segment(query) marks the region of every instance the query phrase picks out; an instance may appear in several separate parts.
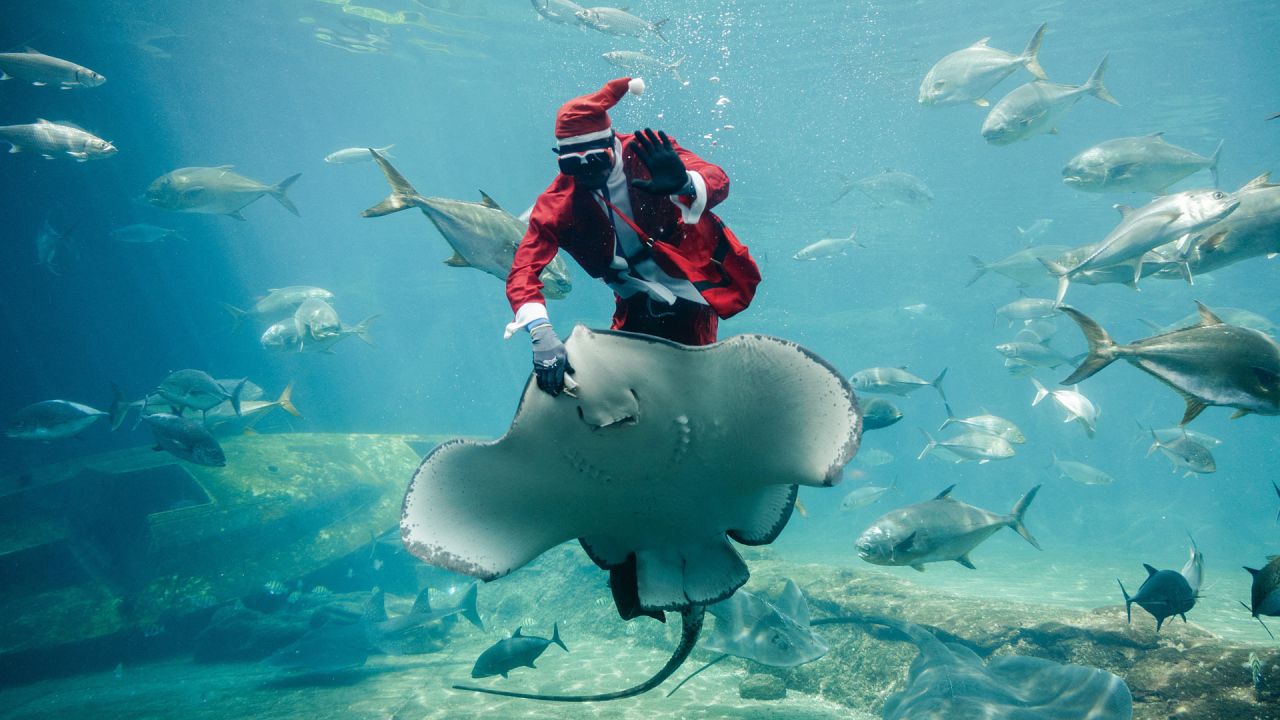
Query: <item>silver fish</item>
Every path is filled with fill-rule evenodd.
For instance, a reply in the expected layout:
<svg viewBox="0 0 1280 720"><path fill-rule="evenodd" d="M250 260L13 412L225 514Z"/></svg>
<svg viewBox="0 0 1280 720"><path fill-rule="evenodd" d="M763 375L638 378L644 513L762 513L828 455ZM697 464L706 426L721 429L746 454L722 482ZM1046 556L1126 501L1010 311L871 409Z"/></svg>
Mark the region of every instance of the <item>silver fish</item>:
<svg viewBox="0 0 1280 720"><path fill-rule="evenodd" d="M1119 345L1097 323L1074 308L1062 308L1079 326L1089 344L1088 356L1063 384L1076 383L1088 378L1117 359L1122 358L1175 390L1184 398L1187 407L1180 424L1185 425L1211 404L1237 408L1234 418L1247 414L1280 415L1280 345L1262 332L1225 324L1207 308L1198 303L1202 320L1200 325Z"/></svg>
<svg viewBox="0 0 1280 720"><path fill-rule="evenodd" d="M594 7L578 11L575 16L583 25L607 34L622 36L642 37L650 33L654 34L664 42L669 42L661 32L661 26L667 22L667 18L651 22L620 9L608 7Z"/></svg>
<svg viewBox="0 0 1280 720"><path fill-rule="evenodd" d="M63 231L57 230L47 217L36 239L35 244L37 263L54 275L59 275L60 261L63 254L68 252L74 255L78 255L77 248L70 241L70 237L78 223Z"/></svg>
<svg viewBox="0 0 1280 720"><path fill-rule="evenodd" d="M611 64L621 68L637 76L653 73L669 73L674 80L682 85L687 82L679 75L679 66L687 57L682 57L670 63L665 62L642 52L625 50L605 52L601 57Z"/></svg>
<svg viewBox="0 0 1280 720"><path fill-rule="evenodd" d="M295 216L299 212L286 193L290 186L300 177L300 172L270 187L232 171L232 164L216 167L190 167L177 169L154 180L146 190L145 197L152 206L176 212L227 215L239 220L245 220L240 210L265 195L270 195Z"/></svg>
<svg viewBox="0 0 1280 720"><path fill-rule="evenodd" d="M265 349L288 352L331 353L333 346L347 337L356 336L370 346L376 346L369 332L370 324L381 315L373 315L354 326L342 325L338 334L319 340L306 337L298 332L297 325L292 317L280 321L267 328L260 338L260 343Z"/></svg>
<svg viewBox="0 0 1280 720"><path fill-rule="evenodd" d="M952 424L964 425L976 431L989 434L1000 438L1009 443L1022 444L1026 442L1026 438L1019 428L1013 422L1001 417L986 413L964 418L952 416L948 407L948 417L938 429L941 430Z"/></svg>
<svg viewBox="0 0 1280 720"><path fill-rule="evenodd" d="M55 85L64 90L79 88L90 88L102 85L107 80L102 75L76 63L41 53L27 46L23 53L0 53L0 80L18 79L28 81L37 86Z"/></svg>
<svg viewBox="0 0 1280 720"><path fill-rule="evenodd" d="M1038 53L1047 25L1043 23L1036 31L1021 55L1014 55L988 46L989 37L980 40L969 47L952 53L939 60L927 73L919 88L918 102L923 105L941 106L972 103L985 108L990 104L984 97L992 88L1022 66L1040 81L1048 79L1038 62Z"/></svg>
<svg viewBox="0 0 1280 720"><path fill-rule="evenodd" d="M1025 228L1021 226L1016 226L1016 230L1023 241L1029 243L1037 239L1048 232L1054 221L1048 218L1041 218L1035 220Z"/></svg>
<svg viewBox="0 0 1280 720"><path fill-rule="evenodd" d="M174 230L144 223L139 223L113 229L109 234L110 239L117 242L121 242L141 244L156 243L172 239L185 241L184 237Z"/></svg>
<svg viewBox="0 0 1280 720"><path fill-rule="evenodd" d="M332 292L322 288L310 286L289 286L282 288L273 288L268 290L268 294L260 299L247 311L225 303L222 306L231 314L237 326L246 317L264 317L286 312L292 312L306 300L312 298L328 301L335 297Z"/></svg>
<svg viewBox="0 0 1280 720"><path fill-rule="evenodd" d="M1163 131L1144 136L1120 138L1103 142L1084 151L1072 158L1062 170L1063 182L1074 189L1095 193L1118 192L1147 192L1162 195L1169 186L1198 171L1208 169L1211 174L1214 186L1218 186L1218 164L1222 147L1221 141L1210 157L1204 157L1183 148L1167 143L1163 138Z"/></svg>
<svg viewBox="0 0 1280 720"><path fill-rule="evenodd" d="M1153 442L1147 453L1148 456L1158 449L1172 462L1174 472L1185 469L1184 478L1195 474L1209 474L1216 471L1216 462L1209 448L1185 434L1169 439L1163 439L1152 430L1151 434Z"/></svg>
<svg viewBox="0 0 1280 720"><path fill-rule="evenodd" d="M1257 313L1245 309L1229 307L1215 307L1210 310L1218 317L1228 324L1255 330L1274 336L1280 327L1267 318ZM1201 315L1197 312L1189 314L1166 326L1160 326L1146 321L1142 321L1153 329L1157 334L1161 334L1196 326L1201 323Z"/></svg>
<svg viewBox="0 0 1280 720"><path fill-rule="evenodd" d="M91 425L101 417L106 417L109 413L81 404L64 400L49 400L32 404L20 410L12 416L4 434L11 438L33 440L50 440L70 437L79 433Z"/></svg>
<svg viewBox="0 0 1280 720"><path fill-rule="evenodd" d="M360 162L368 162L372 160L370 150L375 148L359 147L351 147L332 152L324 158L325 163L336 164L348 164ZM389 151L393 148L394 144L375 149L382 157L393 158Z"/></svg>
<svg viewBox="0 0 1280 720"><path fill-rule="evenodd" d="M1061 475L1081 484L1088 485L1108 485L1114 482L1113 478L1106 473L1092 466L1077 461L1061 460L1054 452L1053 456L1053 464L1058 470Z"/></svg>
<svg viewBox="0 0 1280 720"><path fill-rule="evenodd" d="M1064 422L1078 421L1085 430L1089 438L1093 438L1096 433L1096 427L1100 412L1090 400L1076 389L1061 389L1049 391L1036 378L1030 378L1037 391L1036 395L1032 402L1032 407L1038 404L1046 397L1051 397L1054 401L1065 413Z"/></svg>
<svg viewBox="0 0 1280 720"><path fill-rule="evenodd" d="M1070 110L1083 95L1090 95L1114 105L1120 105L1102 83L1107 64L1105 57L1092 75L1082 86L1061 85L1038 80L1023 85L1015 89L1003 98L991 109L982 126L982 135L987 142L996 145L1005 145L1045 133L1056 132L1057 121Z"/></svg>
<svg viewBox="0 0 1280 720"><path fill-rule="evenodd" d="M227 464L224 451L200 420L166 413L143 414L142 419L149 425L157 442L156 449L166 451L181 459L201 465L221 468Z"/></svg>
<svg viewBox="0 0 1280 720"><path fill-rule="evenodd" d="M336 338L342 331L342 323L336 311L329 303L319 297L309 297L300 304L296 310L293 317L297 334L302 338L303 343L310 340L323 341Z"/></svg>
<svg viewBox="0 0 1280 720"><path fill-rule="evenodd" d="M443 198L424 197L387 161L375 153L374 157L392 189L392 193L379 204L364 211L361 217L378 217L417 206L436 227L455 252L443 262L453 267L473 267L503 280L507 277L527 225L508 213L482 192L482 203L473 203ZM567 265L558 254L540 275L545 296L550 299L564 298L571 291L572 284Z"/></svg>
<svg viewBox="0 0 1280 720"><path fill-rule="evenodd" d="M923 181L909 173L886 169L879 174L855 180L842 176L845 186L832 202L836 202L855 189L863 193L881 207L893 206L920 209L927 208L934 200L933 193Z"/></svg>
<svg viewBox="0 0 1280 720"><path fill-rule="evenodd" d="M1188 272L1195 275L1204 274L1253 257L1280 253L1280 184L1269 183L1269 173L1265 173L1251 180L1233 195L1240 202L1239 207L1223 220L1201 231L1202 240L1192 248ZM1177 271L1170 273L1177 278Z"/></svg>
<svg viewBox="0 0 1280 720"><path fill-rule="evenodd" d="M855 228L847 238L823 238L802 248L792 258L796 260L813 260L847 254L847 251L856 246L865 249L865 245L856 240L857 231Z"/></svg>
<svg viewBox="0 0 1280 720"><path fill-rule="evenodd" d="M569 0L531 0L533 7L541 17L559 24L577 25L580 21L576 14L584 10L581 6Z"/></svg>
<svg viewBox="0 0 1280 720"><path fill-rule="evenodd" d="M1066 246L1054 245L1045 245L1026 248L993 262L988 263L973 255L968 256L975 267L975 273L965 286L972 285L988 272L994 272L1014 280L1024 287L1046 281L1052 278L1042 263L1043 259L1051 260L1059 257L1070 249Z"/></svg>
<svg viewBox="0 0 1280 720"><path fill-rule="evenodd" d="M995 349L1007 359L1020 361L1022 363L1038 367L1055 368L1061 365L1071 363L1072 359L1063 355L1045 343L1039 342L1015 342L996 344Z"/></svg>
<svg viewBox="0 0 1280 720"><path fill-rule="evenodd" d="M854 489L847 493L840 503L840 512L850 512L873 504L896 486L896 481L888 486L865 485Z"/></svg>
<svg viewBox="0 0 1280 720"><path fill-rule="evenodd" d="M1071 280L1085 271L1119 265L1133 264L1132 282L1135 286L1140 278L1146 252L1176 240L1189 245L1192 235L1208 228L1231 214L1240 204L1240 200L1229 194L1216 190L1193 190L1160 197L1143 207L1136 209L1125 206L1116 206L1121 214L1121 222L1100 242L1091 246L1087 253L1068 265L1061 261L1043 260L1045 265L1058 279L1057 303L1061 303Z"/></svg>
<svg viewBox="0 0 1280 720"><path fill-rule="evenodd" d="M0 126L0 139L11 144L10 154L29 150L39 153L47 160L65 155L81 162L112 157L118 152L113 144L82 129L65 124L54 123L39 118L35 124Z"/></svg>
<svg viewBox="0 0 1280 720"><path fill-rule="evenodd" d="M1188 560L1180 572L1190 585L1193 595L1198 596L1199 591L1203 585L1204 575L1203 565L1204 561L1204 555L1198 549L1193 537L1188 536L1191 542Z"/></svg>
<svg viewBox="0 0 1280 720"><path fill-rule="evenodd" d="M901 368L875 367L862 370L852 375L850 381L855 389L864 392L904 396L922 387L930 386L935 387L945 402L946 398L941 384L947 372L946 367L931 383Z"/></svg>
<svg viewBox="0 0 1280 720"><path fill-rule="evenodd" d="M1046 298L1038 298L1021 295L1018 299L996 309L996 314L1007 319L1011 327L1015 320L1031 321L1035 319L1051 317L1057 313L1057 302Z"/></svg>
<svg viewBox="0 0 1280 720"><path fill-rule="evenodd" d="M1009 442L1000 437L984 432L970 432L940 441L936 440L927 432L921 429L928 442L916 459L922 459L927 455L934 454L943 459L954 463L973 461L984 464L992 460L1012 458L1016 451Z"/></svg>
<svg viewBox="0 0 1280 720"><path fill-rule="evenodd" d="M164 379L156 389L156 393L174 408L179 416L184 408L199 410L203 413L226 401L230 401L236 414L240 414L240 396L247 379L242 379L230 392L204 371L192 369L185 369L172 373Z"/></svg>
<svg viewBox="0 0 1280 720"><path fill-rule="evenodd" d="M863 418L863 430L866 431L886 428L896 423L902 419L903 415L900 409L886 399L877 397L860 398L859 402Z"/></svg>
<svg viewBox="0 0 1280 720"><path fill-rule="evenodd" d="M925 563L955 561L970 569L976 569L968 555L973 549L1003 527L1011 527L1036 548L1040 547L1023 522L1024 514L1040 488L1036 485L1020 499L1009 515L999 515L950 498L953 484L931 500L891 511L874 522L856 541L855 546L861 558L874 565L909 566L923 572Z"/></svg>

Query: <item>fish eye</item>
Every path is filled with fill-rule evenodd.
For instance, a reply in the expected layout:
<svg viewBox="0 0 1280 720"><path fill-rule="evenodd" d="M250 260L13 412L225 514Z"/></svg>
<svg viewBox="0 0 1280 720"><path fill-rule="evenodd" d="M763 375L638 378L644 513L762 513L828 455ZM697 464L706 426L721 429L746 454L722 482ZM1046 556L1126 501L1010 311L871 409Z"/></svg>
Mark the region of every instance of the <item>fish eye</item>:
<svg viewBox="0 0 1280 720"><path fill-rule="evenodd" d="M1220 191L1216 191L1213 195L1214 200L1215 199L1222 199L1226 197L1225 193L1224 193Z"/></svg>
<svg viewBox="0 0 1280 720"><path fill-rule="evenodd" d="M935 90L939 90L945 87L945 81L940 80L934 82L933 87Z"/></svg>

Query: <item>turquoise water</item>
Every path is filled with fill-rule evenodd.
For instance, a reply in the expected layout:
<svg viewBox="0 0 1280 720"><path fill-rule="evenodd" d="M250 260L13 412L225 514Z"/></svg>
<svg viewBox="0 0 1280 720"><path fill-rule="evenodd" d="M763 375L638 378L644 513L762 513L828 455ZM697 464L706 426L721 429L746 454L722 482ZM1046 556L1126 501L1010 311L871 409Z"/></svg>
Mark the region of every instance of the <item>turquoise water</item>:
<svg viewBox="0 0 1280 720"><path fill-rule="evenodd" d="M366 220L359 212L384 198L388 187L372 163L324 163L336 149L393 144L394 165L425 195L478 201L480 189L518 215L553 178L553 114L563 102L627 72L600 59L609 50L639 50L678 66L684 84L661 72L646 74L647 93L624 99L611 114L617 129L661 128L731 176L731 195L716 211L756 256L765 279L751 308L721 325L720 334L763 333L796 340L848 375L871 366L903 367L929 380L946 367L945 393L958 416L991 412L1014 421L1029 439L1010 460L955 465L918 454L947 414L932 388L894 399L906 417L891 428L866 433L862 450L889 453L885 465L851 465L844 483L832 490L802 490L809 518L794 518L776 545L783 558L863 568L852 542L879 514L956 486L958 499L1004 514L1029 487L1044 484L1026 518L1044 553L1003 531L973 554L977 572L948 563L918 577L906 567L886 571L954 592L1085 609L1120 602L1115 577L1140 585L1143 564L1180 569L1192 534L1206 557L1206 596L1189 617L1223 638L1269 644L1267 634L1235 603L1248 600L1250 568L1277 552L1276 419L1211 407L1190 426L1219 439L1215 473L1184 478L1158 453L1146 458L1146 427L1176 426L1184 406L1174 391L1121 362L1079 386L1103 411L1093 440L1048 401L1032 408L1033 387L1006 371L995 348L1018 330L993 310L1019 297L1016 283L992 273L970 286L971 254L990 262L1027 247L1017 228L1052 219L1036 243L1076 246L1101 240L1120 219L1112 204L1144 205L1150 194L1083 194L1060 181L1063 164L1103 140L1163 132L1167 141L1206 156L1223 140L1220 188L1230 192L1272 168L1280 152L1280 63L1280 6L1269 2L1072 3L636 1L630 12L663 23L663 36L619 37L543 20L525 0L392 0L171 3L10 2L0 26L0 49L32 48L85 65L108 78L101 87L63 91L12 80L0 83L0 125L69 121L117 145L117 156L81 163L24 153L0 156L0 329L5 367L0 414L55 397L106 409L112 381L132 401L175 369L200 368L219 378L249 376L272 399L291 381L302 420L275 414L256 427L261 432L409 433L495 437L506 431L530 369L527 338L501 339L511 314L498 279L445 264L450 247L417 211ZM1108 56L1106 83L1120 108L1085 97L1058 123L1058 131L1004 147L989 145L979 132L987 110L976 106L925 107L915 101L922 77L937 60L986 36L993 47L1019 53L1039 24L1049 24L1039 58L1051 81L1078 85ZM1072 284L1067 299L1122 341L1137 339L1205 304L1245 309L1280 322L1274 259L1262 255L1194 280L1145 278L1139 286ZM266 323L253 318L234 331L222 303L245 307L268 290L289 285L323 286L348 324L373 315L374 348L349 338L329 354L279 353L259 344ZM139 198L156 177L180 167L222 165L269 185L301 172L290 193L298 218L266 196L244 209L245 219L160 211ZM113 434L102 420L75 438L46 442L0 439L5 476L73 458L151 443L150 433L129 421ZM562 337L575 323L605 327L613 310L611 291L573 265L573 292L549 308ZM935 197L927 207L882 206L856 190L834 202L846 180L872 177L886 168L916 175ZM36 265L36 239L45 221L72 234L55 273ZM854 230L865 247L810 263L791 259L802 246ZM147 245L113 241L109 232L135 222L173 228L186 238ZM1115 483L1085 487L1058 476L1052 455L1102 468ZM894 483L897 489L871 507L841 514L840 499L858 483ZM1086 350L1080 333L1061 316L1052 346L1069 357ZM992 103L1032 77L1020 69L990 91ZM1201 171L1172 186L1173 192L1212 186ZM1035 374L1051 388L1071 371L1067 365ZM1026 291L1051 297L1046 281ZM322 39L351 36L345 49Z"/></svg>

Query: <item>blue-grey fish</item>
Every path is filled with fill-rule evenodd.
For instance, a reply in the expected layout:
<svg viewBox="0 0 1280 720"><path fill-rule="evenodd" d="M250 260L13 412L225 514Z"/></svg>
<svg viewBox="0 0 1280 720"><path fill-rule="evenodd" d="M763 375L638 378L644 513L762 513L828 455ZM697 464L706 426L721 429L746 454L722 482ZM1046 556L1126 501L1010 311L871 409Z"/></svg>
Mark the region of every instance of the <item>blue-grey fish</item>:
<svg viewBox="0 0 1280 720"><path fill-rule="evenodd" d="M873 397L860 400L860 404L863 417L863 431L882 429L890 426L901 420L903 416L902 411L892 403L884 398Z"/></svg>
<svg viewBox="0 0 1280 720"><path fill-rule="evenodd" d="M1020 86L1001 99L990 111L982 126L982 136L990 144L1005 145L1041 134L1056 132L1058 120L1069 111L1082 96L1090 95L1114 105L1120 105L1103 84L1107 61L1105 57L1084 85L1076 86L1061 85L1038 80Z"/></svg>
<svg viewBox="0 0 1280 720"><path fill-rule="evenodd" d="M874 367L855 372L849 380L855 389L863 392L889 394L904 396L922 387L933 386L946 402L946 397L941 385L947 371L946 367L933 381L927 381L901 368L881 367Z"/></svg>
<svg viewBox="0 0 1280 720"><path fill-rule="evenodd" d="M866 247L856 239L857 232L855 228L847 238L824 238L808 245L794 254L793 259L798 260L813 260L840 255L846 255L847 251L855 247Z"/></svg>
<svg viewBox="0 0 1280 720"><path fill-rule="evenodd" d="M242 391L247 379L242 379L230 392L206 372L193 369L187 369L173 372L161 382L156 391L162 398L172 406L180 416L185 408L198 410L204 413L225 401L230 401L237 415L240 415L240 400Z"/></svg>
<svg viewBox="0 0 1280 720"><path fill-rule="evenodd" d="M217 167L189 167L177 169L155 179L146 190L145 199L155 207L177 212L226 215L242 221L246 219L241 213L242 209L265 195L270 195L294 215L299 215L298 209L288 197L286 192L301 174L295 174L275 185L269 186L233 172L231 164Z"/></svg>
<svg viewBox="0 0 1280 720"><path fill-rule="evenodd" d="M112 143L82 129L68 124L55 123L42 119L33 124L0 126L0 140L10 143L10 153L17 153L28 150L39 153L46 159L54 159L64 155L73 158L78 162L109 158L117 153L117 149Z"/></svg>
<svg viewBox="0 0 1280 720"><path fill-rule="evenodd" d="M952 424L958 424L966 426L976 431L993 435L1013 444L1022 444L1026 442L1026 438L1019 428L1013 422L1001 417L987 413L963 418L956 417L947 406L948 417L938 429L941 430Z"/></svg>
<svg viewBox="0 0 1280 720"><path fill-rule="evenodd" d="M357 336L368 345L376 347L370 332L370 324L381 315L372 315L354 326L343 324L337 335L328 335L321 339L313 338L299 332L298 326L293 317L282 320L268 327L260 337L260 344L267 349L287 352L332 353L332 347L340 341L351 336Z"/></svg>
<svg viewBox="0 0 1280 720"><path fill-rule="evenodd" d="M1142 274L1142 267L1148 252L1177 240L1185 245L1182 250L1191 248L1192 236L1216 224L1234 212L1241 202L1233 195L1216 190L1192 190L1159 197L1141 208L1117 205L1122 221L1101 241L1089 246L1088 252L1070 261L1042 260L1059 282L1056 302L1061 303L1072 278L1086 271L1120 265L1133 265L1132 283L1135 287Z"/></svg>
<svg viewBox="0 0 1280 720"><path fill-rule="evenodd" d="M1157 618L1157 633L1167 618L1177 615L1186 621L1185 613L1194 607L1196 600L1196 594L1188 581L1180 572L1171 570L1157 570L1150 565L1143 563L1148 575L1136 594L1132 596L1128 594L1121 581L1117 579L1124 597L1128 619L1131 623L1131 605L1135 603Z"/></svg>
<svg viewBox="0 0 1280 720"><path fill-rule="evenodd" d="M1088 356L1063 384L1077 383L1093 375L1117 359L1122 358L1177 391L1186 400L1186 410L1180 424L1186 425L1210 405L1237 407L1234 418L1247 414L1280 415L1280 346L1265 333L1224 323L1206 307L1197 303L1201 313L1201 325L1147 338L1123 345L1115 343L1102 327L1079 311L1066 306L1062 308L1080 327L1089 344Z"/></svg>
<svg viewBox="0 0 1280 720"><path fill-rule="evenodd" d="M669 18L664 18L655 22L651 22L621 9L609 7L595 7L580 10L574 15L582 25L607 34L620 36L643 37L650 33L654 34L664 42L669 42L661 31L661 26L667 22Z"/></svg>
<svg viewBox="0 0 1280 720"><path fill-rule="evenodd" d="M999 515L958 501L950 497L954 484L930 500L894 510L878 519L854 543L860 557L873 565L908 566L923 572L925 563L955 561L968 568L975 569L969 558L970 551L1004 526L1010 527L1039 550L1039 545L1023 523L1024 514L1040 488L1036 485L1018 501L1009 515Z"/></svg>
<svg viewBox="0 0 1280 720"><path fill-rule="evenodd" d="M1007 319L1011 327L1015 320L1021 320L1025 323L1037 319L1051 317L1057 314L1057 302L1046 298L1030 297L1020 293L1020 297L996 309L996 314Z"/></svg>
<svg viewBox="0 0 1280 720"><path fill-rule="evenodd" d="M686 82L679 72L679 67L686 58L682 57L672 62L668 63L642 52L626 50L615 50L603 54L602 58L611 64L623 69L636 76L647 76L653 73L669 73L674 80L682 85Z"/></svg>
<svg viewBox="0 0 1280 720"><path fill-rule="evenodd" d="M1265 615L1275 617L1280 616L1280 555L1272 555L1267 558L1268 562L1262 569L1243 567L1252 576L1251 593L1251 604L1245 607L1250 611L1253 617L1257 618L1270 635L1271 631L1263 624L1260 616Z"/></svg>
<svg viewBox="0 0 1280 720"><path fill-rule="evenodd" d="M1186 471L1184 476L1195 474L1208 474L1216 471L1216 462L1209 448L1186 433L1163 438L1152 429L1151 434L1153 441L1147 455L1158 449L1172 462L1174 473L1181 469Z"/></svg>
<svg viewBox="0 0 1280 720"><path fill-rule="evenodd" d="M1166 142L1163 138L1163 131L1144 136L1120 138L1106 141L1085 150L1068 161L1062 172L1064 183L1077 190L1099 193L1116 192L1147 192L1162 195L1169 186L1200 170L1209 169L1214 186L1218 186L1218 166L1222 145L1221 141L1209 158Z"/></svg>
<svg viewBox="0 0 1280 720"><path fill-rule="evenodd" d="M71 241L71 236L78 225L78 222L64 230L57 230L47 216L37 236L35 243L37 263L54 275L60 275L59 269L61 257L68 252L78 257L78 249Z"/></svg>
<svg viewBox="0 0 1280 720"><path fill-rule="evenodd" d="M471 672L471 678L480 678L498 675L507 678L510 671L518 667L526 667L535 668L534 662L553 643L568 652L567 647L560 638L558 632L558 623L553 628L553 634L550 639L523 635L519 626L511 637L497 642L482 653L477 660Z"/></svg>
<svg viewBox="0 0 1280 720"><path fill-rule="evenodd" d="M888 486L866 485L855 488L845 495L841 502L840 507L840 512L848 512L868 506L875 503L896 486L896 479Z"/></svg>
<svg viewBox="0 0 1280 720"><path fill-rule="evenodd" d="M855 189L863 193L881 207L893 206L920 209L927 208L934 200L934 194L922 180L911 174L886 168L879 174L855 180L842 176L845 185L832 203L836 202Z"/></svg>
<svg viewBox="0 0 1280 720"><path fill-rule="evenodd" d="M1075 421L1079 422L1085 430L1088 437L1093 438L1096 433L1097 422L1101 411L1084 395L1075 388L1049 391L1034 376L1031 381L1036 390L1036 394L1032 402L1033 407L1038 404L1046 397L1051 397L1054 401L1065 413L1064 423Z"/></svg>
<svg viewBox="0 0 1280 720"><path fill-rule="evenodd" d="M581 22L576 14L584 10L581 6L569 0L531 0L533 8L543 18L559 24L576 25Z"/></svg>
<svg viewBox="0 0 1280 720"><path fill-rule="evenodd" d="M947 461L957 463L968 461L975 461L982 465L992 460L1012 458L1016 451L1006 439L984 432L969 432L939 441L933 438L928 432L921 429L927 440L927 444L919 454L917 459L922 459L927 455L932 454Z"/></svg>
<svg viewBox="0 0 1280 720"><path fill-rule="evenodd" d="M1268 318L1255 312L1240 308L1226 307L1211 307L1211 311L1226 323L1237 326L1256 330L1274 336L1280 328ZM1199 325L1202 319L1198 311L1187 315L1172 323L1163 326L1145 320L1141 321L1158 334L1166 333Z"/></svg>
<svg viewBox="0 0 1280 720"><path fill-rule="evenodd" d="M225 455L220 445L200 420L167 413L152 413L141 416L152 430L157 443L156 450L166 451L181 459L201 465L216 467L223 467L226 463Z"/></svg>
<svg viewBox="0 0 1280 720"><path fill-rule="evenodd" d="M1059 459L1055 451L1052 455L1052 462L1062 476L1084 485L1108 485L1114 482L1112 477L1103 471L1081 462Z"/></svg>
<svg viewBox="0 0 1280 720"><path fill-rule="evenodd" d="M385 158L395 158L389 152L395 145L391 144L380 148L354 147L341 149L331 153L324 158L325 163L336 164L347 164L372 161L373 157L370 150L375 150Z"/></svg>
<svg viewBox="0 0 1280 720"><path fill-rule="evenodd" d="M927 73L919 88L918 103L925 105L941 106L971 103L985 108L990 104L984 96L995 86L1022 66L1040 81L1048 79L1038 62L1038 54L1047 25L1043 23L1036 31L1021 55L1016 55L988 46L989 37L980 40L969 47L952 53L939 60Z"/></svg>
<svg viewBox="0 0 1280 720"><path fill-rule="evenodd" d="M1052 245L1043 245L1026 248L993 262L986 262L974 255L968 256L975 267L975 275L966 283L966 287L973 284L988 272L998 273L1016 281L1021 285L1026 286L1045 281L1051 278L1040 259L1055 259L1070 249L1066 246Z"/></svg>
<svg viewBox="0 0 1280 720"><path fill-rule="evenodd" d="M271 288L267 295L260 298L247 311L225 303L222 306L231 314L236 327L247 317L265 317L294 311L305 301L310 298L317 298L328 301L334 298L334 293L322 288L311 286L289 286L282 288Z"/></svg>
<svg viewBox="0 0 1280 720"><path fill-rule="evenodd" d="M109 413L86 405L64 400L48 400L32 404L20 410L11 417L5 434L10 438L36 440L48 440L71 437L79 433L91 425L101 417L108 417ZM113 419L113 429L116 424Z"/></svg>
<svg viewBox="0 0 1280 720"><path fill-rule="evenodd" d="M1015 341L1006 343L996 344L995 349L1007 359L1038 367L1055 368L1061 365L1071 363L1072 359L1064 355L1053 348L1046 342L1025 342Z"/></svg>
<svg viewBox="0 0 1280 720"><path fill-rule="evenodd" d="M18 79L28 81L37 86L55 85L64 90L79 88L90 88L102 85L106 80L104 76L76 63L41 53L33 48L27 47L23 53L0 53L0 80Z"/></svg>
<svg viewBox="0 0 1280 720"><path fill-rule="evenodd" d="M109 236L111 240L118 242L145 244L162 242L170 239L183 241L187 239L176 231L171 229L143 223L139 223L116 228L110 231Z"/></svg>

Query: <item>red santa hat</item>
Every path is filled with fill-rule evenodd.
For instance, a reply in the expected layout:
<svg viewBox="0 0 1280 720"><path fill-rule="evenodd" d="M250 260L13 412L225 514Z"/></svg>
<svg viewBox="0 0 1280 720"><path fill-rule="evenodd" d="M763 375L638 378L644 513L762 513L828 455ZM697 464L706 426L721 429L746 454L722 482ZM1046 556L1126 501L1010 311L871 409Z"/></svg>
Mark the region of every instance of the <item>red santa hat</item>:
<svg viewBox="0 0 1280 720"><path fill-rule="evenodd" d="M643 79L623 77L607 82L600 90L576 98L564 104L557 113L555 133L560 147L576 145L609 137L612 131L611 124L607 111L629 92L635 95L641 95L646 87Z"/></svg>

